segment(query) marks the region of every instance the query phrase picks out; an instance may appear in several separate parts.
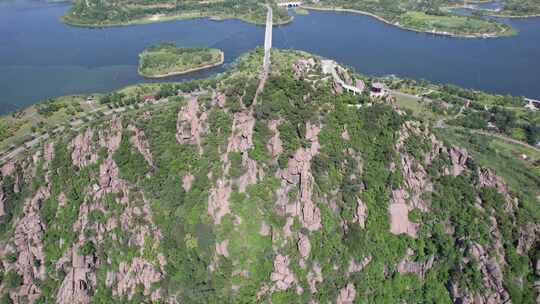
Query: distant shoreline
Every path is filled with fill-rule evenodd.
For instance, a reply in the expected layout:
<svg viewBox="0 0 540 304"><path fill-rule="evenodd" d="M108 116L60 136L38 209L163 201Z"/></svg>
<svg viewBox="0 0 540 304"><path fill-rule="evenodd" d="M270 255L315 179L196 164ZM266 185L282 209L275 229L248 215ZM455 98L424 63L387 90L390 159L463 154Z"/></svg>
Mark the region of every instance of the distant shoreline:
<svg viewBox="0 0 540 304"><path fill-rule="evenodd" d="M60 17L60 22L74 27L89 28L97 28L120 27L128 26L149 24L163 22L167 22L179 20L185 20L207 18L212 21L221 21L229 19L234 19L259 26L264 26L266 21L258 21L240 16L228 15L223 16L217 15L207 14L200 12L189 12L176 15L159 14L146 16L122 22L115 22L99 24L93 23L86 23L80 22L80 19L74 18L68 13L65 15ZM275 26L285 25L293 22L295 16L289 16L290 17L286 20L274 22Z"/></svg>
<svg viewBox="0 0 540 304"><path fill-rule="evenodd" d="M191 68L186 70L167 73L166 74L148 75L142 74L139 68L138 73L138 74L143 77L149 79L160 79L175 76L183 75L198 71L207 69L219 66L223 64L224 62L224 52L220 50L219 49L220 55L220 59L218 62L198 67Z"/></svg>
<svg viewBox="0 0 540 304"><path fill-rule="evenodd" d="M404 26L398 23L394 23L382 17L372 13L364 11L354 9L323 7L305 6L303 5L300 7L310 10L326 11L347 12L365 15L372 17L376 19L389 25L395 26L403 30L411 31L419 33L424 33L437 35L456 38L497 38L507 37L515 34L513 30L507 31L501 31L496 34L459 34L447 32L443 32L428 30L421 30Z"/></svg>

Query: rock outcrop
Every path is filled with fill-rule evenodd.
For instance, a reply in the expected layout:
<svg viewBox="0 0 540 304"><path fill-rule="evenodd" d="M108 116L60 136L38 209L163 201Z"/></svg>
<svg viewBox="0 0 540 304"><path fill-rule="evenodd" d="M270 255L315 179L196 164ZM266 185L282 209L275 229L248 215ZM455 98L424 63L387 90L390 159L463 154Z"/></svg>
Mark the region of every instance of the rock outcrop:
<svg viewBox="0 0 540 304"><path fill-rule="evenodd" d="M207 114L205 111L199 115L199 105L196 97L191 97L185 106L178 112L177 128L177 132L176 136L177 140L180 144L191 144L197 146L200 154L202 154L201 137L206 131L205 123L207 119Z"/></svg>
<svg viewBox="0 0 540 304"><path fill-rule="evenodd" d="M540 224L528 223L526 226L519 229L519 235L518 244L516 249L518 254L524 255L532 249L535 243L537 243L540 239Z"/></svg>
<svg viewBox="0 0 540 304"><path fill-rule="evenodd" d="M182 179L182 186L185 192L189 192L192 186L193 182L195 179L195 178L192 174L188 173L190 174L186 174Z"/></svg>
<svg viewBox="0 0 540 304"><path fill-rule="evenodd" d="M398 235L401 234L406 234L412 237L416 237L418 226L418 224L412 223L409 219L408 215L409 211L409 206L406 202L405 197L406 194L404 190L394 190L392 193L392 197L390 207L389 205L390 221L391 226L390 229L391 233Z"/></svg>
<svg viewBox="0 0 540 304"><path fill-rule="evenodd" d="M321 283L323 282L322 269L319 263L315 262L313 265L312 269L307 275L307 279L310 290L311 293L314 294L318 292L317 288L316 287L317 283Z"/></svg>
<svg viewBox="0 0 540 304"><path fill-rule="evenodd" d="M253 115L253 110L249 109L241 112L235 113L233 120L232 133L228 141L227 153L236 152L240 152L242 159L242 167L246 169L244 174L239 177L236 182L241 193L244 193L249 185L255 184L259 178L259 176L263 176L264 174L258 167L257 162L249 157L249 151L253 146L253 135L255 123L255 119ZM227 172L230 165L227 158L225 160L225 169Z"/></svg>
<svg viewBox="0 0 540 304"><path fill-rule="evenodd" d="M288 257L279 254L275 257L274 264L274 270L271 275L271 281L275 283L275 288L279 291L284 291L290 288L296 281L294 274L289 268L289 264L290 262Z"/></svg>
<svg viewBox="0 0 540 304"><path fill-rule="evenodd" d="M301 257L304 258L308 258L311 250L311 245L308 237L305 235L301 233L299 233L298 249Z"/></svg>
<svg viewBox="0 0 540 304"><path fill-rule="evenodd" d="M158 271L155 268L152 264L140 257L136 257L130 263L122 262L119 266L119 271L116 276L117 286L115 290L113 290L113 294L120 296L127 296L130 301L140 284L145 288L143 294L146 296L150 296L155 299L160 297L160 290L152 291L152 284L159 282L162 278L162 274Z"/></svg>
<svg viewBox="0 0 540 304"><path fill-rule="evenodd" d="M220 255L225 257L229 257L229 253L228 248L229 240L224 240L224 241L217 243L216 242L216 246L215 250L217 255Z"/></svg>
<svg viewBox="0 0 540 304"><path fill-rule="evenodd" d="M93 129L87 128L84 133L80 133L76 136L75 136L71 142L72 151L71 155L72 161L74 166L81 168L94 163L97 161L97 155L92 147L92 142L94 134Z"/></svg>
<svg viewBox="0 0 540 304"><path fill-rule="evenodd" d="M314 180L311 170L311 161L314 156L317 155L320 147L317 136L321 128L309 123L306 126L306 138L311 144L311 148L301 148L295 153L293 158L289 160L287 169L278 171L278 175L282 180L281 188L278 189L278 207L284 209L286 214L293 216L298 216L303 227L311 231L318 230L321 226L321 216L320 211L313 200L313 188ZM299 186L299 195L298 200L289 204L287 194L295 184Z"/></svg>
<svg viewBox="0 0 540 304"><path fill-rule="evenodd" d="M7 198L4 192L2 179L1 181L0 179L0 222L2 221L2 217L6 214L5 209L5 204L7 200Z"/></svg>
<svg viewBox="0 0 540 304"><path fill-rule="evenodd" d="M357 198L357 205L355 215L354 213L353 223L357 223L361 228L365 228L365 222L367 218L367 206L363 203L361 199Z"/></svg>
<svg viewBox="0 0 540 304"><path fill-rule="evenodd" d="M459 147L453 147L449 150L449 154L452 164L452 174L453 176L457 176L459 175L465 170L467 161L469 157L468 153L466 150L458 148Z"/></svg>
<svg viewBox="0 0 540 304"><path fill-rule="evenodd" d="M367 266L371 263L372 257L370 256L366 256L358 263L353 259L352 258L349 262L349 266L347 272L348 276L349 275L353 273L360 272Z"/></svg>
<svg viewBox="0 0 540 304"><path fill-rule="evenodd" d="M96 285L95 264L95 258L93 255L85 256L80 256L75 248L71 252L71 262L72 266L65 269L66 275L58 291L56 299L56 303L60 304L85 303L90 303L91 299L91 295L90 293Z"/></svg>
<svg viewBox="0 0 540 304"><path fill-rule="evenodd" d="M45 279L45 258L43 250L43 239L45 227L40 217L39 212L42 202L50 196L48 188L40 187L34 196L26 201L24 205L23 216L16 224L14 235L14 242L18 256L15 265L16 270L22 277L22 285L18 290L18 296L26 298L32 303L38 298L41 292L37 282Z"/></svg>
<svg viewBox="0 0 540 304"><path fill-rule="evenodd" d="M308 58L310 59L299 59L294 63L292 67L293 69L293 73L295 78L298 79L308 73L315 65L316 64L314 59L312 58Z"/></svg>
<svg viewBox="0 0 540 304"><path fill-rule="evenodd" d="M413 273L423 278L427 271L433 267L434 261L434 256L430 256L427 261L419 262L415 262L411 260L414 255L414 251L408 247L405 257L400 261L396 267L397 272L402 273Z"/></svg>
<svg viewBox="0 0 540 304"><path fill-rule="evenodd" d="M267 147L271 154L273 158L275 158L279 156L283 151L282 142L280 138L280 134L278 128L281 122L278 120L273 120L269 122L268 126L271 131L272 131L273 135L268 143Z"/></svg>
<svg viewBox="0 0 540 304"><path fill-rule="evenodd" d="M217 182L216 188L211 189L208 202L208 212L210 216L214 219L214 224L217 225L221 223L221 219L227 214L230 213L229 203L229 199L232 192L232 187L225 181L220 178Z"/></svg>
<svg viewBox="0 0 540 304"><path fill-rule="evenodd" d="M126 183L119 178L119 169L117 165L112 158L112 155L108 155L110 156L100 165L99 172L99 189L96 194L99 197L105 193L120 192Z"/></svg>
<svg viewBox="0 0 540 304"><path fill-rule="evenodd" d="M509 294L503 284L503 273L498 261L495 257L490 257L481 245L477 244L473 244L469 249L471 256L478 263L482 279L483 291L481 294L467 290L464 286L459 286L457 282L451 282L450 287L450 293L455 302L466 303L512 303Z"/></svg>
<svg viewBox="0 0 540 304"><path fill-rule="evenodd" d="M154 163L152 155L149 146L149 144L144 133L144 131L131 125L127 128L135 134L130 138L130 142L143 156L146 161L150 167L154 167Z"/></svg>
<svg viewBox="0 0 540 304"><path fill-rule="evenodd" d="M338 296L336 300L336 304L352 304L355 299L356 295L356 290L353 284L352 283L348 283L346 287L342 288L339 292Z"/></svg>

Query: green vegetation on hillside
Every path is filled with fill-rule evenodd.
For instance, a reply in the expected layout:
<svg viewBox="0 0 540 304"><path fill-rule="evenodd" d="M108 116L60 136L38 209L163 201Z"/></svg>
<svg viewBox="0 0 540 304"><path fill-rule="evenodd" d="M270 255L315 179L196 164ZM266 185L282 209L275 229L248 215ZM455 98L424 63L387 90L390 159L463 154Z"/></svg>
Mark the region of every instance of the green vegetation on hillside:
<svg viewBox="0 0 540 304"><path fill-rule="evenodd" d="M41 147L19 156L11 173L0 177L0 196L6 215L0 218L0 241L6 251L1 258L2 299L34 285L39 304L67 300L76 285L78 294L96 303L311 303L334 303L344 299L354 303L455 303L474 299L533 304L538 294L534 286L540 275L535 269L540 257L538 231L540 219L538 211L539 151L478 134L463 126L466 132L458 132L451 128L434 128L431 119L449 121L448 112L465 98L482 105L498 105L485 111L501 130L516 128L512 115L502 111L522 106L523 99L498 96L447 86L437 86L400 79L385 80L388 87L410 93L429 90L430 101L412 98L401 105L403 100L370 100L367 94L334 93L332 81L321 72L321 58L298 51L272 50L272 69L256 101L255 97L263 51L258 49L243 56L233 70L208 79L181 83L140 85L99 97L98 106L127 109L82 123L79 129L47 140L54 145L53 153L34 153L48 150ZM62 111L45 103L36 117L52 119ZM299 75L292 68L301 59L313 59L314 65ZM414 232L393 232L397 219L414 228ZM407 212L396 219L395 205L406 205ZM155 103L140 103L148 94L158 99ZM85 265L76 269L78 284L73 285L73 265ZM46 189L43 199L33 200L39 189ZM374 80L347 70L354 79ZM22 222L37 230L28 236ZM305 224L309 221L319 222L315 227ZM44 278L37 276L42 265ZM531 155L526 161L519 154Z"/></svg>
<svg viewBox="0 0 540 304"><path fill-rule="evenodd" d="M142 52L139 56L139 66L138 70L139 74L145 77L158 78L187 73L198 70L213 67L222 64L224 59L224 53L218 49L204 48L177 48L173 43L162 43L151 47Z"/></svg>

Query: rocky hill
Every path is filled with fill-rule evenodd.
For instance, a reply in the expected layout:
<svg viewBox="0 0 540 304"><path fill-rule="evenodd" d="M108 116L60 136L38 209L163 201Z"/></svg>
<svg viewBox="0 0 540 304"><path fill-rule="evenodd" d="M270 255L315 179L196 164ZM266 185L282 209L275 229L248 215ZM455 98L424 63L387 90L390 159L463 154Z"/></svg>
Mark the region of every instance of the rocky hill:
<svg viewBox="0 0 540 304"><path fill-rule="evenodd" d="M436 135L431 125L398 108L390 98L376 98L344 92L318 57L295 51L274 51L272 69L263 89L259 88L258 67L263 59L260 50L244 56L233 71L207 80L175 85L164 85L155 96L164 103L139 107L85 124L79 130L58 134L22 156L4 163L0 176L0 258L2 303L421 303L540 303L540 218L538 210L538 188L531 191L518 187L475 157L473 152ZM347 83L371 85L371 80L340 67L336 73ZM538 183L537 173L518 179Z"/></svg>

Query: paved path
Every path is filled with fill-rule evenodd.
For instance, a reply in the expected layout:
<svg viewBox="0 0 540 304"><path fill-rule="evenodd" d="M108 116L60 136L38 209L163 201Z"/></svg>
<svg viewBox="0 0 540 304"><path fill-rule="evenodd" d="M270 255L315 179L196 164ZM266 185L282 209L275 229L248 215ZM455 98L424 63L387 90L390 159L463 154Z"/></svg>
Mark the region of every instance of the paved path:
<svg viewBox="0 0 540 304"><path fill-rule="evenodd" d="M337 64L335 61L331 60L323 60L322 62L323 68L323 72L326 73L331 73L332 76L334 80L335 81L346 90L355 94L362 94L363 92L364 91L354 86L346 84L338 75L336 70Z"/></svg>

